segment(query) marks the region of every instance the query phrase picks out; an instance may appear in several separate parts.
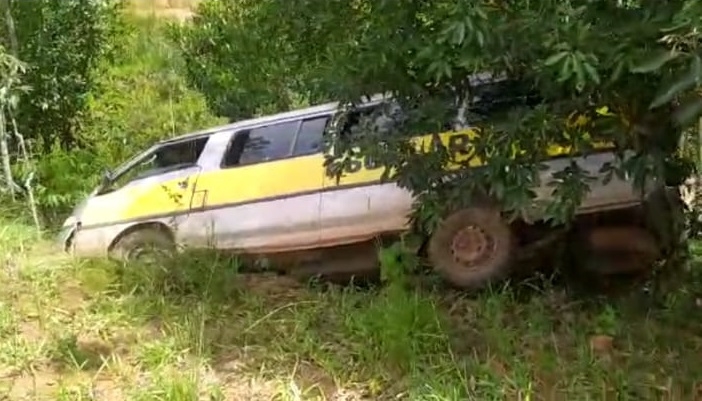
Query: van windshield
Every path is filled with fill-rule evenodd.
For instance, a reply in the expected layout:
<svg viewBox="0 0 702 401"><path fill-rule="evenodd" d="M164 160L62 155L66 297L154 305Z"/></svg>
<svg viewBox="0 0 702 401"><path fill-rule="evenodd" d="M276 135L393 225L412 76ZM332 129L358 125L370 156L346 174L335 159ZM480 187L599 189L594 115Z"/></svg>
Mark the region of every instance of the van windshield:
<svg viewBox="0 0 702 401"><path fill-rule="evenodd" d="M116 190L132 182L150 177L175 171L197 165L198 160L210 136L206 136L177 142L158 145L147 151L139 155L116 170L114 174L103 188L98 188L98 194L102 194Z"/></svg>

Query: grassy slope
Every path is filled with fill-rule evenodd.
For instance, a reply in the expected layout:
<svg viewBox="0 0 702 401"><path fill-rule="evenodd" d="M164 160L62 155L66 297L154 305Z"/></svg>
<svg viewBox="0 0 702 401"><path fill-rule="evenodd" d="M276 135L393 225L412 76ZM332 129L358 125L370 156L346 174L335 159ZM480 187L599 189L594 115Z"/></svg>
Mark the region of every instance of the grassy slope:
<svg viewBox="0 0 702 401"><path fill-rule="evenodd" d="M702 329L699 302L692 293L682 290L668 297L664 305L646 310L626 300L582 303L566 296L562 289L554 288L518 297L510 290L479 294L474 300L452 291L406 290L396 286L370 290L323 286L306 287L279 277L238 274L234 262L199 254L178 261L178 269L164 275L169 266L123 270L102 260L74 260L52 255L47 245L37 241L27 227L6 223L0 231L0 251L4 257L0 309L0 399L93 400L359 400L363 399L478 400L700 400Z"/></svg>

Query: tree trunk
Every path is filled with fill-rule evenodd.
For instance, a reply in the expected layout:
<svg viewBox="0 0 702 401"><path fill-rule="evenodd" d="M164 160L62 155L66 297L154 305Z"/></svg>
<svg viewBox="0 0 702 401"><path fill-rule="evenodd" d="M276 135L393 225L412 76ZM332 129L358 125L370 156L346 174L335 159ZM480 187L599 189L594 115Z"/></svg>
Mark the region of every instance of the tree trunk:
<svg viewBox="0 0 702 401"><path fill-rule="evenodd" d="M2 161L3 170L7 187L13 200L15 197L15 184L13 180L8 146L7 121L5 114L5 108L3 104L0 104L0 157ZM4 16L7 32L7 37L9 37L11 54L17 59L18 55L18 44L10 6L10 0L0 0L0 7L4 12Z"/></svg>
<svg viewBox="0 0 702 401"><path fill-rule="evenodd" d="M4 10L4 16L6 24L7 30L7 35L10 41L10 48L11 54L17 58L18 56L19 49L13 17L12 17L10 0L0 0L0 8Z"/></svg>
<svg viewBox="0 0 702 401"><path fill-rule="evenodd" d="M698 169L697 173L698 175L702 174L702 119L701 117L698 121L697 139L696 143L697 145L696 153L697 159L697 169Z"/></svg>
<svg viewBox="0 0 702 401"><path fill-rule="evenodd" d="M15 185L13 180L8 145L7 143L8 137L6 129L5 108L0 105L0 158L2 161L3 172L8 190L13 200L15 199Z"/></svg>

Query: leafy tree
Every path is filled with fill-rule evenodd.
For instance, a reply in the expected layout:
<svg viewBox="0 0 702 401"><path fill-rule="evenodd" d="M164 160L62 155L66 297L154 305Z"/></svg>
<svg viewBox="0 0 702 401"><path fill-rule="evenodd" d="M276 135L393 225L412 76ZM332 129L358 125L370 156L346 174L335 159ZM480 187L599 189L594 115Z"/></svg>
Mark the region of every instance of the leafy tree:
<svg viewBox="0 0 702 401"><path fill-rule="evenodd" d="M122 0L68 0L59 2L46 0L27 1L1 0L0 15L11 14L16 34L0 36L0 44L15 51L26 67L22 80L23 88L29 88L29 92L13 96L13 115L20 131L31 142L35 157L31 165L14 161L13 169L19 183L24 182L32 171L36 172L36 196L46 221L51 222L61 218L89 191L93 189L104 168L112 168L159 139L219 123L208 112L200 95L187 88L180 75L182 67L178 52L165 40L163 25L153 20L143 21L129 17ZM7 24L2 23L0 32L5 32ZM14 129L8 122L8 133Z"/></svg>
<svg viewBox="0 0 702 401"><path fill-rule="evenodd" d="M165 38L165 22L156 20L140 18L127 15L121 22L120 47L114 50L112 59L105 60L94 82L94 89L85 95L85 108L81 117L79 129L75 133L77 139L83 146L68 152L58 149L42 156L37 164L39 180L37 187L37 198L47 221L58 221L96 185L105 169L112 169L159 140L188 132L223 123L222 119L218 119L210 114L201 95L187 87L181 74L183 66L179 53Z"/></svg>
<svg viewBox="0 0 702 401"><path fill-rule="evenodd" d="M80 136L85 143L98 144L94 152L111 168L162 139L224 123L223 119L214 118L208 111L202 95L188 88L182 75L184 64L179 52L167 38L166 22L151 18L129 17L125 19L125 32L120 38L123 48L96 81L103 90L89 93L88 108Z"/></svg>
<svg viewBox="0 0 702 401"><path fill-rule="evenodd" d="M477 1L323 0L261 0L252 5L245 1L205 0L193 25L182 31L183 48L198 81L215 111L231 117L242 117L265 108L281 97L280 84L308 99L356 101L363 95L388 92L403 109L389 129L379 130L368 124L353 135L333 137L336 153L329 161L330 172L340 174L353 158L370 157L387 168L388 178L413 191L418 197L415 219L422 227L433 224L445 210L458 207L478 192L492 197L518 217L534 199L533 186L549 145L570 146L572 154L590 152L595 141L615 142L619 150L634 150L630 156L621 152L619 163L607 167L610 174L633 173L639 186L647 178L664 177L675 158L680 135L700 114L702 103L697 90L702 73L699 48L702 5L695 0L633 0L629 1L587 0L523 2L492 0ZM451 152L420 153L408 140L421 129L439 130L466 123L478 127L480 134L471 150L471 156L488 162L484 168L467 170L447 181L445 168L452 158ZM558 222L568 222L586 192L590 180L574 163L556 175L555 201L545 206L548 217ZM502 78L510 99L471 78L478 74ZM247 112L229 112L229 103L245 108ZM280 109L290 108L290 101L276 104Z"/></svg>
<svg viewBox="0 0 702 401"><path fill-rule="evenodd" d="M270 113L303 105L309 100L303 95L310 80L300 75L299 71L306 71L293 65L296 48L289 46L289 41L276 39L280 33L274 25L258 25L258 16L265 12L266 3L255 0L238 0L234 1L206 1L200 4L192 24L173 26L172 35L181 49L185 60L185 74L190 85L204 93L210 108L216 113L233 121L264 113Z"/></svg>
<svg viewBox="0 0 702 401"><path fill-rule="evenodd" d="M17 111L17 119L21 130L47 153L56 143L66 150L80 145L77 134L87 105L88 94L97 90L97 77L103 64L103 60L111 55L120 42L116 39L120 29L119 19L122 1L118 0L95 1L87 0L71 0L59 1L43 0L21 1L8 1L15 25L16 35L2 35L3 38L17 39L12 45L17 51L17 57L29 65L23 81L32 90L30 95L24 98Z"/></svg>

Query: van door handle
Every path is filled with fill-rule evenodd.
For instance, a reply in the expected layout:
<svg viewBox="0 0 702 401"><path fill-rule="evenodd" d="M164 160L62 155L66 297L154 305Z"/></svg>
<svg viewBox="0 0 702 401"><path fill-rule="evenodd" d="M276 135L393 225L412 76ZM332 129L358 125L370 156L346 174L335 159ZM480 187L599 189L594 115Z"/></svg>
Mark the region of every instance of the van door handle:
<svg viewBox="0 0 702 401"><path fill-rule="evenodd" d="M183 180L178 182L177 184L180 189L187 189L188 185L188 178L187 178Z"/></svg>

